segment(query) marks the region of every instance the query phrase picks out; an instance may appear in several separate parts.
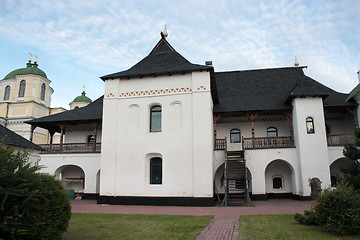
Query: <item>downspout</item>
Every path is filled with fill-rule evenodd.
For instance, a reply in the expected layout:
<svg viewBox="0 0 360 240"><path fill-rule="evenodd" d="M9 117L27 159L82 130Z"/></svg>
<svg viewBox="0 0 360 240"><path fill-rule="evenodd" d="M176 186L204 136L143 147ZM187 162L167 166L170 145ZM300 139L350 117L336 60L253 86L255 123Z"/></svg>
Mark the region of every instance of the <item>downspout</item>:
<svg viewBox="0 0 360 240"><path fill-rule="evenodd" d="M6 104L7 104L6 108L5 123L5 127L7 127L8 119L9 105L8 101Z"/></svg>

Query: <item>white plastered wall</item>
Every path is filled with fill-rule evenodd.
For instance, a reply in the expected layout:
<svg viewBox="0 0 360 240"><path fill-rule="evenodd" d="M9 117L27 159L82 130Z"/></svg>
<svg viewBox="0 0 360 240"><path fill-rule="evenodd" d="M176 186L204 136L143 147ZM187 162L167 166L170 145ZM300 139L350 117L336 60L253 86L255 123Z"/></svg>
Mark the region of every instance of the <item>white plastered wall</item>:
<svg viewBox="0 0 360 240"><path fill-rule="evenodd" d="M146 196L191 197L212 197L213 193L213 140L212 103L210 89L210 78L208 72L195 72L182 75L164 76L123 80L107 80L105 85L103 120L101 167L102 171L101 178L101 195L116 196ZM158 185L149 184L149 161L152 156L157 156L162 158L163 167L162 184ZM161 132L149 132L150 119L149 114L150 108L155 105L160 105L162 109L162 127ZM140 92L158 91L155 94L140 95ZM182 119L176 122L175 115ZM137 94L128 96L123 94Z"/></svg>
<svg viewBox="0 0 360 240"><path fill-rule="evenodd" d="M311 189L309 185L309 179L315 178L319 178L322 183L321 188L329 187L331 184L330 180L329 159L329 155L326 136L324 115L322 98L316 97L308 97L306 98L295 98L292 103L293 105L293 119L295 143L297 151L297 157L298 161L297 166L299 170L299 175L297 180L299 184L299 191L296 193L302 196L310 196L311 192ZM306 117L313 117L315 133L313 134L308 134L306 127Z"/></svg>
<svg viewBox="0 0 360 240"><path fill-rule="evenodd" d="M82 169L85 175L84 192L90 194L99 193L96 191L97 181L97 177L96 179L97 174L100 169L100 153L86 153L82 154L40 154L41 159L40 164L45 167L40 171L51 175L55 175L56 170L64 166L76 166Z"/></svg>

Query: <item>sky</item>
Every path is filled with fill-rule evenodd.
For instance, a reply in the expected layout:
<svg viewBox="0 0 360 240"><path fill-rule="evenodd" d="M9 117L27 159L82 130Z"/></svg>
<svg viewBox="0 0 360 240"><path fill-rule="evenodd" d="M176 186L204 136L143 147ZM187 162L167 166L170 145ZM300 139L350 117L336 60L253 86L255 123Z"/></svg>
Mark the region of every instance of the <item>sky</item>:
<svg viewBox="0 0 360 240"><path fill-rule="evenodd" d="M358 84L359 80L357 73L360 69L360 1L356 0L315 0L304 1L276 0L233 0L196 0L174 1L152 0L143 1L87 0L0 0L0 80L13 70L25 67L31 53L38 56L38 64L52 82L50 86L55 90L52 99L51 107L62 107L69 109L69 104L76 96L80 95L85 84L87 96L94 100L103 95L104 83L99 77L109 74L126 70L148 55L160 38L160 33L166 24L169 35L166 40L182 55L192 63L203 64L207 61L212 61L216 72L268 68L293 67L295 55L301 66L308 66L304 71L306 75L339 92L348 93Z"/></svg>

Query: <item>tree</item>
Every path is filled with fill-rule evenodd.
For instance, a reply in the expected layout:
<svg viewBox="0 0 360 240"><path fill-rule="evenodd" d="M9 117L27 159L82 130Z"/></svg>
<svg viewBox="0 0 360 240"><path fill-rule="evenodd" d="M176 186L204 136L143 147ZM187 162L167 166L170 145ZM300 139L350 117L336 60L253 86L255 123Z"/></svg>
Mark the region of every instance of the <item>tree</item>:
<svg viewBox="0 0 360 240"><path fill-rule="evenodd" d="M38 173L41 168L37 163L31 163L28 158L28 152L16 152L11 148L0 143L0 238L11 239L61 239L61 235L66 229L71 215L70 204L65 191L60 183L50 176Z"/></svg>
<svg viewBox="0 0 360 240"><path fill-rule="evenodd" d="M343 154L348 158L353 161L354 164L348 168L342 169L342 172L344 176L344 182L349 184L353 186L355 190L359 191L360 189L360 129L356 129L355 134L356 139L355 140L355 144L345 144Z"/></svg>

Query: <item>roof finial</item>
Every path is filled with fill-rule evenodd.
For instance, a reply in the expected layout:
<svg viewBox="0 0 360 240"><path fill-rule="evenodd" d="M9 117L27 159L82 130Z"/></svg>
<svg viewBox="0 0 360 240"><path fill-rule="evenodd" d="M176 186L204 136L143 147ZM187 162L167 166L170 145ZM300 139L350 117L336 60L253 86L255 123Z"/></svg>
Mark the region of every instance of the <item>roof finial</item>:
<svg viewBox="0 0 360 240"><path fill-rule="evenodd" d="M38 57L35 53L35 59L34 63L37 63L37 59Z"/></svg>
<svg viewBox="0 0 360 240"><path fill-rule="evenodd" d="M85 85L83 85L83 93L85 93Z"/></svg>
<svg viewBox="0 0 360 240"><path fill-rule="evenodd" d="M165 25L164 31L161 32L161 36L162 38L166 38L168 35L166 24Z"/></svg>
<svg viewBox="0 0 360 240"><path fill-rule="evenodd" d="M297 67L299 66L299 63L296 56L295 55L295 59L294 66Z"/></svg>
<svg viewBox="0 0 360 240"><path fill-rule="evenodd" d="M30 51L29 53L30 57L29 55L29 60L27 61L31 62L32 53Z"/></svg>

